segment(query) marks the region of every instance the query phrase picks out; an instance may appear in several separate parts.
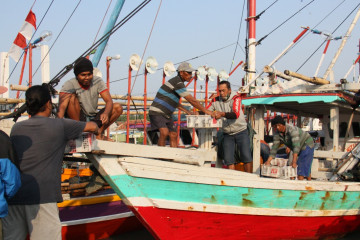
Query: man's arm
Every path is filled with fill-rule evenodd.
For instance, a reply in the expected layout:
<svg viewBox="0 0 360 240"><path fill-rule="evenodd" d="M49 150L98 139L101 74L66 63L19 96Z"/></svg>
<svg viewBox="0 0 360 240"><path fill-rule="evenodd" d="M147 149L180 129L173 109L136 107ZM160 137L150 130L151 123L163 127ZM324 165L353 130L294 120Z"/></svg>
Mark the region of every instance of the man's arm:
<svg viewBox="0 0 360 240"><path fill-rule="evenodd" d="M208 110L197 101L193 96L189 94L190 95L188 95L184 97L192 106L205 113L205 114L212 115L210 116L215 117L215 113Z"/></svg>
<svg viewBox="0 0 360 240"><path fill-rule="evenodd" d="M108 90L101 92L100 95L105 102L106 103L104 112L100 115L100 119L102 122L104 124L109 122L109 117L112 111L113 107L113 102L110 94Z"/></svg>
<svg viewBox="0 0 360 240"><path fill-rule="evenodd" d="M178 109L184 112L189 115L194 115L194 112L192 112L185 108L183 105L179 104L177 107Z"/></svg>

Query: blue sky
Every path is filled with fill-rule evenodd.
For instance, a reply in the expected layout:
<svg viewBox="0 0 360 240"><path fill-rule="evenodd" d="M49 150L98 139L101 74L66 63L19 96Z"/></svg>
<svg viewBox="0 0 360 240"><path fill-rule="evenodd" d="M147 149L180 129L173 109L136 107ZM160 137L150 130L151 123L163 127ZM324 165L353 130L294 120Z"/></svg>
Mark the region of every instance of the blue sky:
<svg viewBox="0 0 360 240"><path fill-rule="evenodd" d="M205 65L214 67L218 72L223 69L229 72L232 62L240 24L241 23L239 43L235 57L233 66L245 58L244 50L246 31L246 5L242 16L244 0L163 0L155 26L144 57L154 56L158 61L161 68L166 61L178 63L184 60L196 58L190 61L194 67ZM259 39L272 32L256 49L256 70L260 71L291 43L296 36L302 31L301 27L306 26L330 33L338 27L333 36L344 36L357 11L350 13L360 2L355 0L316 0L294 17L275 30L284 21L312 0L279 0L263 14L257 22L256 38ZM53 32L52 38L47 44L53 46L50 53L51 77L55 75L66 65L71 63L80 55L91 46L98 31L110 0L82 0L78 8L60 35L59 34L78 2L74 0L55 0L34 36L36 39L45 29ZM122 59L111 62L110 74L111 84L110 90L112 94L126 94L129 57L134 53L142 56L160 1L153 0L111 37L99 65L104 77L106 72L105 57L120 54ZM15 0L2 2L1 26L0 51L5 52L9 50L33 2L28 0ZM287 69L296 71L326 38L313 34L307 34L293 49L274 65L277 70L283 71ZM358 22L333 70L336 82L344 76L357 56L359 49L360 27ZM298 72L308 76L313 76L325 46L324 44ZM149 97L155 94L162 82L162 71L147 76ZM342 40L331 42L319 75L323 75ZM50 4L51 0L37 0L33 8L39 24ZM126 0L118 20L121 19L143 1L137 0ZM143 87L144 77L141 75L137 77L132 95L143 95ZM245 71L239 69L231 76L230 81L237 90ZM276 0L257 0L257 13L263 11ZM18 84L22 59L9 80L11 84ZM40 51L35 49L33 53L33 73L40 65ZM98 39L102 34L116 0L113 0ZM57 89L67 80L73 77L72 71L62 79ZM41 74L39 69L33 80L34 84L40 83ZM10 59L10 72L15 68L15 62ZM230 46L210 54L199 56L229 45ZM210 90L215 89L215 82L210 82ZM356 66L356 78L360 69ZM24 81L27 81L27 66ZM206 85L199 80L198 85ZM144 72L143 65L139 73ZM352 73L348 80L352 80ZM331 15L325 18L332 11Z"/></svg>

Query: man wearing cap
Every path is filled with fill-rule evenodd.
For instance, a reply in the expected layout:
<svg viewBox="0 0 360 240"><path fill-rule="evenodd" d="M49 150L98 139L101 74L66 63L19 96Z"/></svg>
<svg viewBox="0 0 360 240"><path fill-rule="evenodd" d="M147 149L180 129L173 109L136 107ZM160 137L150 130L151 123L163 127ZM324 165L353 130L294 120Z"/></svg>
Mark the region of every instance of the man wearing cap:
<svg viewBox="0 0 360 240"><path fill-rule="evenodd" d="M247 128L247 124L241 106L241 98L237 95L236 91L232 91L230 82L226 81L221 81L219 84L219 96L214 99L214 100L208 108L209 110L214 111L216 119L223 119L222 129L223 131L223 144L224 148L223 150L224 154L223 159L226 166L230 169L235 170L235 146L240 154L240 161L244 163L244 171L251 173L252 171L252 159L250 145L250 140Z"/></svg>
<svg viewBox="0 0 360 240"><path fill-rule="evenodd" d="M265 164L270 166L270 161L274 158L280 145L280 144L284 144L293 151L292 167L295 168L297 167L297 171L298 179L302 180L306 177L307 180L311 180L311 167L313 159L314 151L314 142L310 134L295 126L290 125L285 123L284 119L278 115L271 120L271 124L273 128L276 132L273 138L273 144L271 149L270 156Z"/></svg>
<svg viewBox="0 0 360 240"><path fill-rule="evenodd" d="M65 82L60 91L58 117L61 118L65 116L75 120L86 121L94 121L98 123L99 127L99 132L98 139L105 139L103 134L105 129L107 129L110 125L116 121L123 111L122 106L118 103L113 103L109 90L100 76L93 76L93 66L90 60L84 57L80 57L75 64L74 69L75 77ZM105 107L99 111L97 111L99 94L106 103Z"/></svg>
<svg viewBox="0 0 360 240"><path fill-rule="evenodd" d="M212 111L209 111L196 100L186 89L184 82L189 82L191 79L195 70L188 62L184 62L179 65L177 69L178 75L171 79L161 86L155 97L155 98L151 105L149 112L149 116L152 130L159 130L160 135L158 142L158 146L165 146L166 139L169 135L170 143L170 147L177 147L177 134L172 117L172 115L176 108L183 111L188 114L193 114L179 103L180 98L183 97L194 107L206 114L213 115Z"/></svg>

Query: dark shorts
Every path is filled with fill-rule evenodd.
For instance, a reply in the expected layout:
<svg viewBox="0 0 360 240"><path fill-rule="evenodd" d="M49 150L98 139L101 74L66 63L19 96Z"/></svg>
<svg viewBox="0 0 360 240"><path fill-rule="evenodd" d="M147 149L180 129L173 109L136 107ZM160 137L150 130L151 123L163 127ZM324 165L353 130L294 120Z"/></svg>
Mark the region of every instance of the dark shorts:
<svg viewBox="0 0 360 240"><path fill-rule="evenodd" d="M151 125L151 130L157 130L161 128L169 128L167 129L171 132L176 132L176 129L172 118L169 119L161 115L149 115L149 117Z"/></svg>
<svg viewBox="0 0 360 240"><path fill-rule="evenodd" d="M103 108L101 109L97 112L95 116L90 116L86 115L82 110L80 113L80 121L86 122L91 121L93 121L97 123L98 127L101 127L102 125L102 123L100 119L100 115L105 111L105 108Z"/></svg>

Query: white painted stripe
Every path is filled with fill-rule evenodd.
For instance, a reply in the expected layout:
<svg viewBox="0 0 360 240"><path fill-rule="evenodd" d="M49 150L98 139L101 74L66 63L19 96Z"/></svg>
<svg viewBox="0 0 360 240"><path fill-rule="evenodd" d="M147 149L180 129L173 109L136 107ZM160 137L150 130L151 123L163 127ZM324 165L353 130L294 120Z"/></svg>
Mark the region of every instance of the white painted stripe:
<svg viewBox="0 0 360 240"><path fill-rule="evenodd" d="M335 216L356 215L360 215L359 209L330 210L312 210L290 209L270 209L249 207L231 206L212 204L173 201L160 199L150 199L139 197L135 197L127 199L132 203L133 206L142 207L154 207L163 209L176 210L191 211L204 212L215 213L232 214L236 214L274 216L280 216L303 217L316 217ZM151 201L154 205L148 205Z"/></svg>
<svg viewBox="0 0 360 240"><path fill-rule="evenodd" d="M104 221L112 220L117 219L131 217L135 215L131 212L126 212L128 213L122 213L118 214L110 215L99 217L90 218L75 220L61 222L61 225L64 226L68 226L84 224L99 222Z"/></svg>

